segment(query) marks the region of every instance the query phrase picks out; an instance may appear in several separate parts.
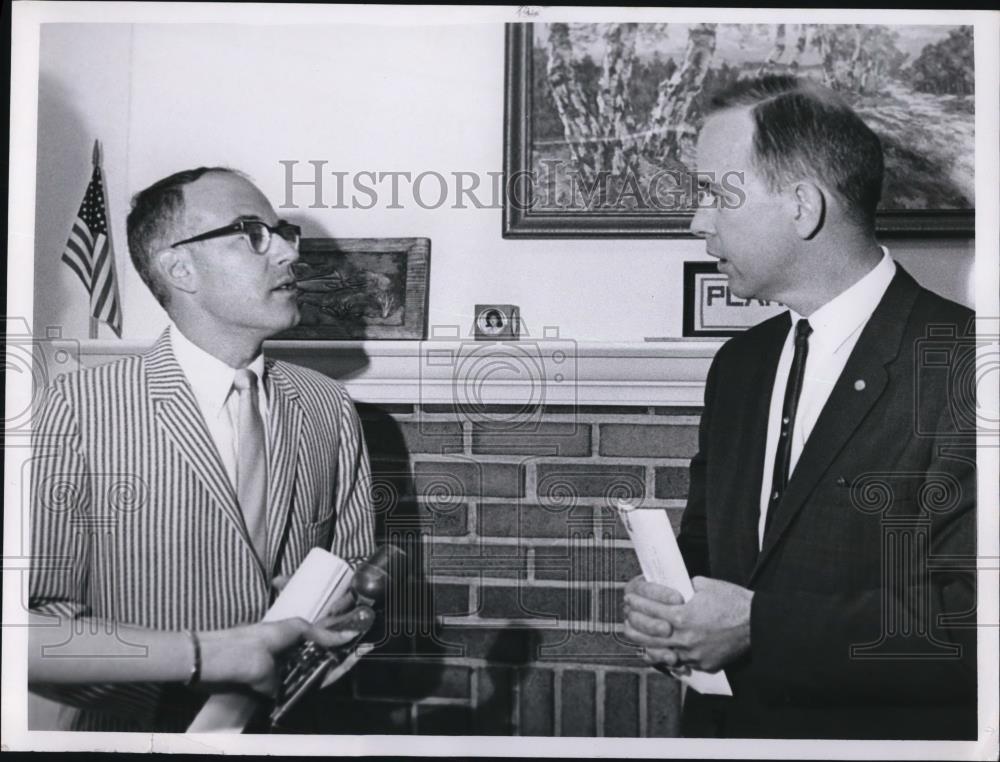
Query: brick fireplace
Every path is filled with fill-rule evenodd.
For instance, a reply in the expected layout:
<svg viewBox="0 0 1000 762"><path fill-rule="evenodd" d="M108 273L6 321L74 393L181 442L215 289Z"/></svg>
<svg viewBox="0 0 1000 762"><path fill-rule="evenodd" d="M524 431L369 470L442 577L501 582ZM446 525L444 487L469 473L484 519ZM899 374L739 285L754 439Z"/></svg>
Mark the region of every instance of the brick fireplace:
<svg viewBox="0 0 1000 762"><path fill-rule="evenodd" d="M347 678L306 702L290 721L290 731L362 734L421 734L658 737L677 735L680 692L677 682L648 668L620 633L623 585L640 570L614 507L621 498L644 510L665 511L676 531L688 489L687 464L695 450L704 376L719 342L683 341L643 344L580 344L558 340L488 344L454 340L421 342L276 342L267 347L269 355L312 367L343 381L357 404L372 462L378 542L392 542L407 550L406 581L391 595L376 647ZM81 348L81 362L90 365L145 347L91 341Z"/></svg>

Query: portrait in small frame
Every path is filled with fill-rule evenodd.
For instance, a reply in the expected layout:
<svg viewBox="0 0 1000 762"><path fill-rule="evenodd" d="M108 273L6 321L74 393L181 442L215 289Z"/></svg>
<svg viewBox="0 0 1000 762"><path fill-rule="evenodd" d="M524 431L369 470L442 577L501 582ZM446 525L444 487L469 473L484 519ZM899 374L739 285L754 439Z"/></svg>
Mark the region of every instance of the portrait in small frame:
<svg viewBox="0 0 1000 762"><path fill-rule="evenodd" d="M519 312L517 306L506 304L477 304L475 308L475 339L480 340L517 340L519 336Z"/></svg>

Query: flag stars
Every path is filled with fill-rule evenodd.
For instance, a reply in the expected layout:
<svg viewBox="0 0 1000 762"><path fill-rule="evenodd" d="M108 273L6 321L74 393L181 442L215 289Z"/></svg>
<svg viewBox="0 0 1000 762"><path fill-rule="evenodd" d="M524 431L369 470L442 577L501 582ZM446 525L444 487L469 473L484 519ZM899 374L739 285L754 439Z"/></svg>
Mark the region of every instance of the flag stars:
<svg viewBox="0 0 1000 762"><path fill-rule="evenodd" d="M95 158L95 167L80 206L61 259L80 278L90 295L91 316L109 325L120 338L121 334L121 311L111 243L108 231L103 186L100 169Z"/></svg>

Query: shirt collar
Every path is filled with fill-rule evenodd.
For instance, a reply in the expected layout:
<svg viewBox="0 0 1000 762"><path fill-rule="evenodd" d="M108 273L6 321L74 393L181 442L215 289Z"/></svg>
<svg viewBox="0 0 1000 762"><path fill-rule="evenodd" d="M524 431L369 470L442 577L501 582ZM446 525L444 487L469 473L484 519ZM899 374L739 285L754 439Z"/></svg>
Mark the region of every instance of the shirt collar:
<svg viewBox="0 0 1000 762"><path fill-rule="evenodd" d="M201 405L208 411L215 415L224 406L231 390L236 370L189 340L176 325L171 322L170 329L170 341L176 359L192 388ZM263 379L264 367L264 359L261 353L246 367L255 373L259 379Z"/></svg>
<svg viewBox="0 0 1000 762"><path fill-rule="evenodd" d="M896 272L896 266L885 246L880 246L883 256L877 265L863 277L847 289L813 312L807 319L813 330L810 340L810 347L816 342L828 353L835 354L849 337L861 326L867 322L881 300ZM788 309L794 326L803 317L793 310Z"/></svg>

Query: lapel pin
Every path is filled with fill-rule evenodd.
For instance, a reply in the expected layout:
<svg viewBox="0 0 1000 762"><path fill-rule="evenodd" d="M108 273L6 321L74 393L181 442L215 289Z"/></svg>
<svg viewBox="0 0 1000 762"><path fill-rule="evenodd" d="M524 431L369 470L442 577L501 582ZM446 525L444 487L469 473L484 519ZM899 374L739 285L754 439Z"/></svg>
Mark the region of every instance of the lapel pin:
<svg viewBox="0 0 1000 762"><path fill-rule="evenodd" d="M859 379L854 382L854 389L857 391L863 391L866 387L866 383L863 379Z"/></svg>

